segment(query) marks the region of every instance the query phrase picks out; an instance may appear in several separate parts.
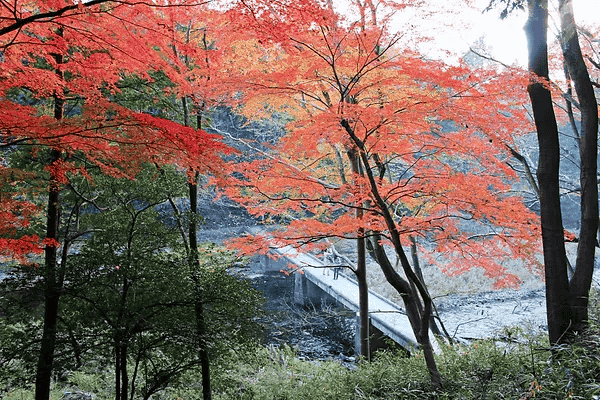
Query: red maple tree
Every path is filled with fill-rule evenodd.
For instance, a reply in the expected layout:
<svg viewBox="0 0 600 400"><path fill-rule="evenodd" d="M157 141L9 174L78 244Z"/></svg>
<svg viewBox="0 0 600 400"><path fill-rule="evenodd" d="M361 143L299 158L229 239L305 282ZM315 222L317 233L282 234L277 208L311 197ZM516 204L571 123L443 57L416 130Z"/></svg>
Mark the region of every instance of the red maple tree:
<svg viewBox="0 0 600 400"><path fill-rule="evenodd" d="M406 256L403 246L410 246L410 237L420 237L435 245L433 251L445 255L440 267L450 275L478 267L496 282L496 287L517 286L519 280L502 266L502 259L521 259L535 270L539 264L534 255L539 243L538 219L510 188L517 178L510 166L513 137L531 130L531 123L523 109L526 74L449 65L427 59L401 46L402 34L389 34L383 25L364 23L369 4L353 3L363 7L359 24L346 23L329 8L310 2L300 5L278 1L276 9L267 3L243 1L237 19L260 38L249 38L247 57L254 62L242 62L245 83L243 113L251 118L267 118L276 113L289 117L288 132L272 150L255 159L232 166L236 178L226 192L256 215L274 216L285 224L270 237L253 238L236 244L250 253L270 244L294 244L306 251L324 244L318 239L334 237L367 239L367 246L388 280L403 298L417 341L424 347L433 382L441 383L432 355L428 332L432 297ZM383 246L390 245L401 269L397 272Z"/></svg>
<svg viewBox="0 0 600 400"><path fill-rule="evenodd" d="M44 326L36 380L36 399L48 399L57 325L57 313L70 238L64 237L66 221L61 224L61 196L73 175L87 176L82 164L91 164L114 176L134 176L141 162L166 163L181 162L203 172L210 170L219 171L220 153L229 150L214 135L151 115L130 110L113 101L120 91L119 84L123 78L133 76L152 82L151 72L160 70L183 94L190 91L183 57L171 57L175 46L194 57L196 49L188 46L180 34L179 24L193 5L195 12L202 13L201 3L183 0L162 2L99 1L81 2L66 0L40 1L18 1L0 4L0 46L2 50L0 78L0 147L6 155L18 149L28 149L34 162L44 167L34 179L45 184L29 197L45 198L44 208L28 200L21 188L26 187L25 178L32 179L32 174L14 170L4 161L0 167L0 180L3 194L0 199L2 255L24 261L27 255L44 252L44 264L41 268L44 281ZM24 230L35 213L46 220L44 238Z"/></svg>

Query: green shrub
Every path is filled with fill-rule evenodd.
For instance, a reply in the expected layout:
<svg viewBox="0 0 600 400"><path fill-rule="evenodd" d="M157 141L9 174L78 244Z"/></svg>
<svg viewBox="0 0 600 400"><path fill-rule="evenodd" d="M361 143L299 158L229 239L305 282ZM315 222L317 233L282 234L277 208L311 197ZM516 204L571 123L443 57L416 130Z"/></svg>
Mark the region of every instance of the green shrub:
<svg viewBox="0 0 600 400"><path fill-rule="evenodd" d="M496 340L482 340L471 343L443 346L443 353L437 356L438 367L443 378L443 389L432 391L423 355L417 352L407 359L404 354L394 354L388 351L377 353L372 362L361 362L349 367L334 361L304 361L297 358L294 349L284 346L280 348L260 346L231 348L219 357L211 368L211 377L213 385L213 398L217 400L322 400L398 399L417 400L467 400L504 399L519 400L542 399L600 399L600 339L597 334L599 315L595 304L590 315L590 332L580 337L571 345L550 350L546 335L524 327L506 328ZM74 389L94 393L96 400L112 399L115 395L112 388L114 376L90 365L87 370L73 372L60 390L54 390L52 399L59 400L65 391ZM153 400L193 400L202 398L201 377L199 367L188 371L166 389L153 396ZM29 385L22 389L10 389L2 394L2 398L19 399L33 399L33 390Z"/></svg>

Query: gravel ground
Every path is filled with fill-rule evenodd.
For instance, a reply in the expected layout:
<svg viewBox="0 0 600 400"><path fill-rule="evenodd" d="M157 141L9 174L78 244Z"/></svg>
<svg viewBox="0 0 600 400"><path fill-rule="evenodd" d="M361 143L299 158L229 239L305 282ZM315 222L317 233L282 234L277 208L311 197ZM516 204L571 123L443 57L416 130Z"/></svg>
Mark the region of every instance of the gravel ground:
<svg viewBox="0 0 600 400"><path fill-rule="evenodd" d="M505 328L518 326L529 332L535 332L547 329L545 297L544 290L499 290L491 292L487 292L464 295L449 295L436 300L437 309L446 328L451 337L461 339L469 340L503 336Z"/></svg>
<svg viewBox="0 0 600 400"><path fill-rule="evenodd" d="M485 277L481 270L475 268L462 275L450 277L441 272L437 267L423 266L425 279L438 311L441 320L450 336L459 340L471 340L506 336L507 330L518 328L527 333L545 332L547 328L546 308L544 284L541 278L527 269L515 263L507 262L509 270L519 276L521 283L520 290L511 289L491 290L494 281ZM368 283L370 288L402 306L402 301L393 288L385 280L377 264L371 259L368 268ZM353 243L337 243L336 248L354 261L355 256ZM575 243L567 243L565 248L573 265L577 249ZM597 256L596 267L593 285L600 288L600 256Z"/></svg>
<svg viewBox="0 0 600 400"><path fill-rule="evenodd" d="M547 332L547 324L545 294L543 282L539 279L530 278L524 281L520 290L505 289L501 290L476 292L469 294L452 294L435 299L436 304L442 320L451 336L466 339L474 339L506 336L506 328L520 328L526 333ZM600 256L596 256L596 267L592 287L600 288ZM568 243L566 247L567 254L573 265L576 254L576 244Z"/></svg>

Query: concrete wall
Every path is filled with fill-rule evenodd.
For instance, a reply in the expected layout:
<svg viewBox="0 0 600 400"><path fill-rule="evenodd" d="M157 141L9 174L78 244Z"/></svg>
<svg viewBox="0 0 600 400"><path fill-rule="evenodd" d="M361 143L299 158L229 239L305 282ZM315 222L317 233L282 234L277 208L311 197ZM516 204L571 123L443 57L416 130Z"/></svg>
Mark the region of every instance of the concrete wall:
<svg viewBox="0 0 600 400"><path fill-rule="evenodd" d="M331 304L344 305L335 298L312 282L303 273L297 272L294 275L294 303L305 308L311 304L320 305L327 302ZM369 317L369 325L370 329L369 336L369 347L371 356L378 350L386 349L404 352L408 357L411 353L399 345L393 343L391 339L373 325ZM356 313L355 348L355 353L360 355L360 345L359 341L360 337L360 318L358 313Z"/></svg>
<svg viewBox="0 0 600 400"><path fill-rule="evenodd" d="M308 279L305 275L299 271L294 272L294 300L295 304L306 307L312 304L316 305L320 305L325 302L336 303L335 299Z"/></svg>
<svg viewBox="0 0 600 400"><path fill-rule="evenodd" d="M260 262L260 268L262 272L271 272L283 270L287 270L289 269L288 265L290 260L284 257L276 259L271 258L267 255L257 255Z"/></svg>
<svg viewBox="0 0 600 400"><path fill-rule="evenodd" d="M402 352L406 357L410 357L410 351L399 344L373 325L370 317L369 320L369 353L371 358L377 350L390 350L396 352ZM356 313L355 349L355 354L360 354L360 318L359 313Z"/></svg>

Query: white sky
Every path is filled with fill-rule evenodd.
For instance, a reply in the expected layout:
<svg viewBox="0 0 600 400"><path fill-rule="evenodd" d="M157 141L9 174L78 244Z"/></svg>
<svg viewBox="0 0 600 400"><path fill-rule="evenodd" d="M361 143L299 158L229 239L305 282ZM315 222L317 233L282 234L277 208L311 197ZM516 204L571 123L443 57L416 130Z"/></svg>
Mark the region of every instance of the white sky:
<svg viewBox="0 0 600 400"><path fill-rule="evenodd" d="M476 9L469 9L461 6L459 1L448 2L443 0L426 0L429 10L415 10L403 13L411 16L399 17L398 27L402 30L413 29L424 32L435 40L429 43L420 45L421 51L434 57L452 58L456 56L464 55L475 41L483 36L487 46L494 57L506 64L518 63L524 67L527 63L527 50L525 34L523 28L528 12L516 10L504 20L499 19L500 10L493 10L482 15L481 11L489 4L489 0L476 0ZM600 25L600 0L573 0L575 19L578 24L591 25ZM559 22L555 13L551 13L550 26L558 26ZM558 0L550 0L551 11L557 9Z"/></svg>

